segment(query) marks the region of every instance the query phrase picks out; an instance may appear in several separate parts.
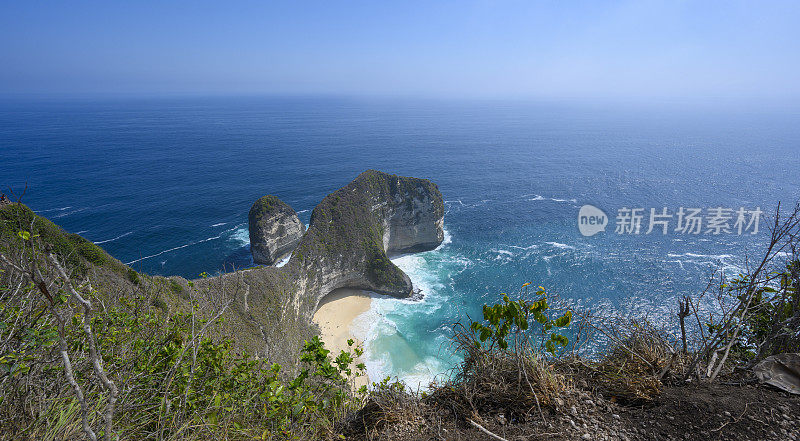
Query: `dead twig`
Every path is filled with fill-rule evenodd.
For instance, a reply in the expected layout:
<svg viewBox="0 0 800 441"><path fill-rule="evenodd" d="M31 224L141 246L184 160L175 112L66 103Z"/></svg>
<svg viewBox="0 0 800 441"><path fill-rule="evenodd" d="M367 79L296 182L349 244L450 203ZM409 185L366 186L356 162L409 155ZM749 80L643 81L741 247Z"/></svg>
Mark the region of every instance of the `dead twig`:
<svg viewBox="0 0 800 441"><path fill-rule="evenodd" d="M471 419L467 419L468 422L473 426L478 429L485 434L496 440L501 441L508 441L507 439L495 434L479 424Z"/></svg>

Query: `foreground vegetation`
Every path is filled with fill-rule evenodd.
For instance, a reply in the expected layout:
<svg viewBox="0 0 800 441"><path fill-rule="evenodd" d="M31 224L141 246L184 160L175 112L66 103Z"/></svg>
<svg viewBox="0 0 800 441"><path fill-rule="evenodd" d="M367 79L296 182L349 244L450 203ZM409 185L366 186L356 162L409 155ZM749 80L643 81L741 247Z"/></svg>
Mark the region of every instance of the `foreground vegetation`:
<svg viewBox="0 0 800 441"><path fill-rule="evenodd" d="M529 284L483 309L482 318L456 325L452 343L464 360L449 376L423 393L414 393L389 379L355 391L352 379L365 373L357 361L361 348L332 355L318 337L309 335L301 346L270 357L250 355L227 336L227 312L233 303L220 286L202 279L186 283L138 274L81 237L67 234L18 203L0 208L0 429L1 439L151 439L155 440L232 439L467 439L479 436L504 440L499 431L554 439L602 433L617 439L635 438L638 432L621 430L612 406L651 406L675 386L751 382L750 367L774 354L800 351L800 279L798 210L776 218L763 256L739 276L712 280L704 294L679 301L674 326L659 328L645 319L568 308L558 297ZM725 423L715 434L737 425Z"/></svg>

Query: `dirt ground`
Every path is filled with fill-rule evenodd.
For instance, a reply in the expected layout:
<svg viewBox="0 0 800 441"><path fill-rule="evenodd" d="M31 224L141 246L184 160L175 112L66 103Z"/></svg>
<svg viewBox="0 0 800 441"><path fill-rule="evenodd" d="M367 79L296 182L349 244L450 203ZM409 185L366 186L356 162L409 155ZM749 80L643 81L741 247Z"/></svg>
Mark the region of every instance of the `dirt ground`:
<svg viewBox="0 0 800 441"><path fill-rule="evenodd" d="M533 409L526 415L505 414L500 408L483 415L480 411L470 418L490 432L509 441L528 440L800 440L800 397L765 386L725 384L688 384L665 386L659 397L647 405L625 406L583 391L571 391L556 402L555 408ZM374 440L497 440L438 403L428 403L424 400L403 413L405 417L386 422L381 415L362 413L360 422L355 419L344 433L347 439Z"/></svg>

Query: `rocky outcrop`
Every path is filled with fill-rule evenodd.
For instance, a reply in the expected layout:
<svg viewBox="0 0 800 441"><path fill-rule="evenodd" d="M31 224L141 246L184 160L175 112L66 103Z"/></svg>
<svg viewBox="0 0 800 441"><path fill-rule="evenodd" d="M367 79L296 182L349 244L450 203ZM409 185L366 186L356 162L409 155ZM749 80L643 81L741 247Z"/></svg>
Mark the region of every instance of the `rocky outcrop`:
<svg viewBox="0 0 800 441"><path fill-rule="evenodd" d="M222 287L236 299L226 314L232 336L240 346L256 354L271 357L283 350L296 347L309 336L305 332L321 299L335 289L347 287L368 290L397 297L411 296L413 286L408 276L390 261L387 255L430 250L442 243L444 209L442 196L435 184L428 180L392 175L368 169L344 187L328 195L313 210L309 227L293 251L287 264L281 267L263 266L193 281L193 285L199 292L218 293ZM283 226L294 217L290 208L275 198L270 200L269 209L256 208L251 220L251 237L258 238L260 228L272 232L275 222Z"/></svg>
<svg viewBox="0 0 800 441"><path fill-rule="evenodd" d="M284 267L271 269L265 268L259 269L258 275L262 280L253 282L266 285L261 289L280 290L286 294L297 313L310 318L322 298L333 290L342 287L363 289L399 297L406 297L412 294L412 284L407 275L390 261L387 255L432 250L443 241L443 221L444 209L442 196L435 184L428 180L392 175L369 169L344 187L327 196L313 211L309 228L293 252L290 260ZM272 219L257 214L251 220L251 238L253 234L252 225L269 225Z"/></svg>
<svg viewBox="0 0 800 441"><path fill-rule="evenodd" d="M348 185L327 196L313 211L310 227L287 266L309 274L301 279L302 291L312 300L314 309L319 299L334 289L345 287L363 289L399 297L408 297L412 292L412 286L408 277L388 259L387 254L431 250L443 241L443 200L437 186L428 180L392 175L368 169Z"/></svg>
<svg viewBox="0 0 800 441"><path fill-rule="evenodd" d="M270 265L275 263L294 249L300 241L305 231L305 226L299 219L296 212L288 205L273 195L267 195L256 201L252 206L248 214L250 243L253 259L256 263Z"/></svg>

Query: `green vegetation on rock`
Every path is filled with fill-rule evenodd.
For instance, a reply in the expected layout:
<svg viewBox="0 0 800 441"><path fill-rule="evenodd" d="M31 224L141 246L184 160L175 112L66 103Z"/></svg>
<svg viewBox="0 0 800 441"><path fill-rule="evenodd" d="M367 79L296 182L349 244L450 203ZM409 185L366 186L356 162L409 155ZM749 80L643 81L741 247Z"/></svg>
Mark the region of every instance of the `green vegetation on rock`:
<svg viewBox="0 0 800 441"><path fill-rule="evenodd" d="M109 255L101 248L91 242L76 234L67 233L46 218L37 215L25 205L17 203L0 206L0 240L6 247L20 247L23 240L16 234L21 231L27 231L52 247L55 253L63 257L78 273L85 274L91 265L102 266L121 274L125 274L128 269L121 263Z"/></svg>

